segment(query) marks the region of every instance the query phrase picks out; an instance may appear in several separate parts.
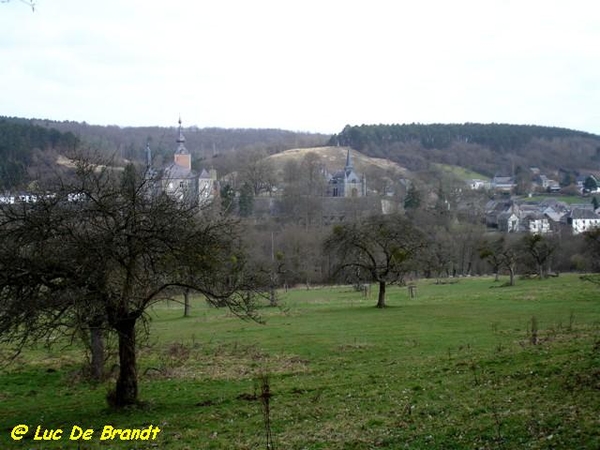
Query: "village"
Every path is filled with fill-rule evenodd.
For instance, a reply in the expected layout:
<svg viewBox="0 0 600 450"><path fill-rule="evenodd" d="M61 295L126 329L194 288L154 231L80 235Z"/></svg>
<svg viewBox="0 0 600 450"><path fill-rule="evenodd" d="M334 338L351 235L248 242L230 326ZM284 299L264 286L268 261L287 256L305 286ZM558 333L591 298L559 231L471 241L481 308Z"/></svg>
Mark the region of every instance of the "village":
<svg viewBox="0 0 600 450"><path fill-rule="evenodd" d="M490 199L485 204L479 222L492 231L507 233L553 234L564 233L575 235L600 227L600 205L594 194L600 194L600 184L593 174L578 177L574 184L577 195L563 196L560 184L533 167L529 169L531 173L531 182L527 189L528 195L515 195L516 181L514 176L495 176L490 180L475 178L465 180L466 188ZM317 176L319 180L313 181L308 193L296 197L290 206L288 185L269 182L268 188L258 190L251 200L251 210L244 214L261 223L270 219L283 219L298 212L304 202L306 207L299 220L305 225L316 222L322 225L329 225L375 214L392 214L403 210L406 205L408 193L413 182L407 178L400 178L397 184L403 192L399 199L395 192L380 192L368 186L366 175L355 168L352 154L359 155L356 151L349 148L338 148L345 156L345 164L336 171L328 171L323 165L319 166ZM235 185L235 172L219 178L214 168L203 168L197 171L192 169L192 154L185 146L186 140L180 118L172 162L162 167L154 167L150 145L146 145L146 176L149 190L153 195L164 193L182 202L207 205L221 201L222 194ZM6 192L0 195L0 204L34 203L42 196L53 197L53 193L16 192ZM238 213L242 213L240 203L244 193L242 188L233 193ZM81 193L70 193L66 199L70 202L82 201Z"/></svg>

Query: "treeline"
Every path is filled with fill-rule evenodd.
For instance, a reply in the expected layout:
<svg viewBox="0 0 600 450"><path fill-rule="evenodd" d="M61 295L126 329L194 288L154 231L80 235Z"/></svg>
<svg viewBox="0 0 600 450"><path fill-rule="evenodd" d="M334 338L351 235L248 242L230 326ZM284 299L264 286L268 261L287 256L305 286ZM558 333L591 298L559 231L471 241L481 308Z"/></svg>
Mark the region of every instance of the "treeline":
<svg viewBox="0 0 600 450"><path fill-rule="evenodd" d="M486 124L467 123L465 124L411 124L346 126L341 133L335 135L329 140L330 145L350 146L371 156L384 157L398 162L412 170L423 170L430 162L460 165L489 176L501 171L506 172L516 166L530 167L534 166L553 171L563 168L576 169L590 167L590 161L597 160L600 154L600 136L584 132L561 128L530 125Z"/></svg>
<svg viewBox="0 0 600 450"><path fill-rule="evenodd" d="M78 144L78 138L71 132L63 133L54 128L48 128L32 124L28 120L0 117L0 189L6 190L23 188L33 177L34 166L47 164L50 160L55 160L56 153L75 149Z"/></svg>
<svg viewBox="0 0 600 450"><path fill-rule="evenodd" d="M146 160L146 143L150 144L155 167L160 167L172 161L178 134L177 122L174 127L128 127L92 125L82 122L0 117L0 190L24 188L30 181L37 179L54 166L58 155L79 146L83 149L114 159L120 165L129 161L138 163ZM302 148L322 146L329 140L329 135L273 129L240 129L200 128L192 126L183 128L187 148L191 153L195 169L211 167L222 173L237 169L234 163L242 155L259 152L265 156L293 148Z"/></svg>
<svg viewBox="0 0 600 450"><path fill-rule="evenodd" d="M235 151L261 150L271 155L292 148L304 148L324 145L331 136L304 132L298 132L276 129L242 129L202 128L187 125L184 117L183 130L186 141L186 146L192 155L193 160L209 159ZM114 155L130 161L145 161L145 147L149 142L153 153L157 158L170 160L174 151L178 128L177 120L173 121L173 127L128 127L91 125L84 122L74 122L70 121L58 122L46 120L33 119L31 122L41 126L55 128L60 131L73 133L93 148L107 155Z"/></svg>

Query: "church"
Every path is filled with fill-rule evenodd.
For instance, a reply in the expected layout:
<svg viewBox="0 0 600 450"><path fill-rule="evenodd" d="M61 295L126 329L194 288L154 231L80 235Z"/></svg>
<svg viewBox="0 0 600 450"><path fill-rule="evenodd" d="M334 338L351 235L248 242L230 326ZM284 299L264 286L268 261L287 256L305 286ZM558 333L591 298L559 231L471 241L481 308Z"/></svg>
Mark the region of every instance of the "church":
<svg viewBox="0 0 600 450"><path fill-rule="evenodd" d="M347 149L346 162L344 169L328 176L327 185L327 197L343 197L348 198L365 197L367 192L366 183L366 179L364 175L360 176L355 172L351 158L350 148Z"/></svg>
<svg viewBox="0 0 600 450"><path fill-rule="evenodd" d="M148 171L156 181L156 186L160 192L163 192L179 201L202 205L214 199L218 192L217 178L216 171L212 169L208 171L204 170L199 174L192 169L191 155L185 146L185 138L183 134L181 118L179 121L178 135L176 141L177 146L174 155L173 162L166 166L158 174L151 166L151 156L149 146L147 147Z"/></svg>

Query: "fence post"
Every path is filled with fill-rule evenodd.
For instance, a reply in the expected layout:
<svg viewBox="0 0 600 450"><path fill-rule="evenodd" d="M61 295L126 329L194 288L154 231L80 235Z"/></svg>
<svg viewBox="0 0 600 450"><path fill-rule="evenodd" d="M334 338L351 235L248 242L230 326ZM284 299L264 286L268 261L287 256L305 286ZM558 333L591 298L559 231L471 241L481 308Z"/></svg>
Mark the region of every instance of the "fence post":
<svg viewBox="0 0 600 450"><path fill-rule="evenodd" d="M415 285L408 285L409 296L411 299L416 298L417 294L417 286Z"/></svg>

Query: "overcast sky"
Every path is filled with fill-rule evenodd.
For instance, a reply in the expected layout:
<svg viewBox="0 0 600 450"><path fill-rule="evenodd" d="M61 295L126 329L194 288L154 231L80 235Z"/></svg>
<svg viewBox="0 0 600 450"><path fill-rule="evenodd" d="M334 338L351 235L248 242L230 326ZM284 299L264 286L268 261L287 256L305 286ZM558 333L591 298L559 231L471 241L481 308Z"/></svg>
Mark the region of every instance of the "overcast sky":
<svg viewBox="0 0 600 450"><path fill-rule="evenodd" d="M600 134L600 8L596 0L412 0L208 0L36 0L35 12L19 0L0 4L0 115L132 126L148 125L175 126L180 114L185 126L240 128L276 128L337 134L346 124L490 122L560 126Z"/></svg>

